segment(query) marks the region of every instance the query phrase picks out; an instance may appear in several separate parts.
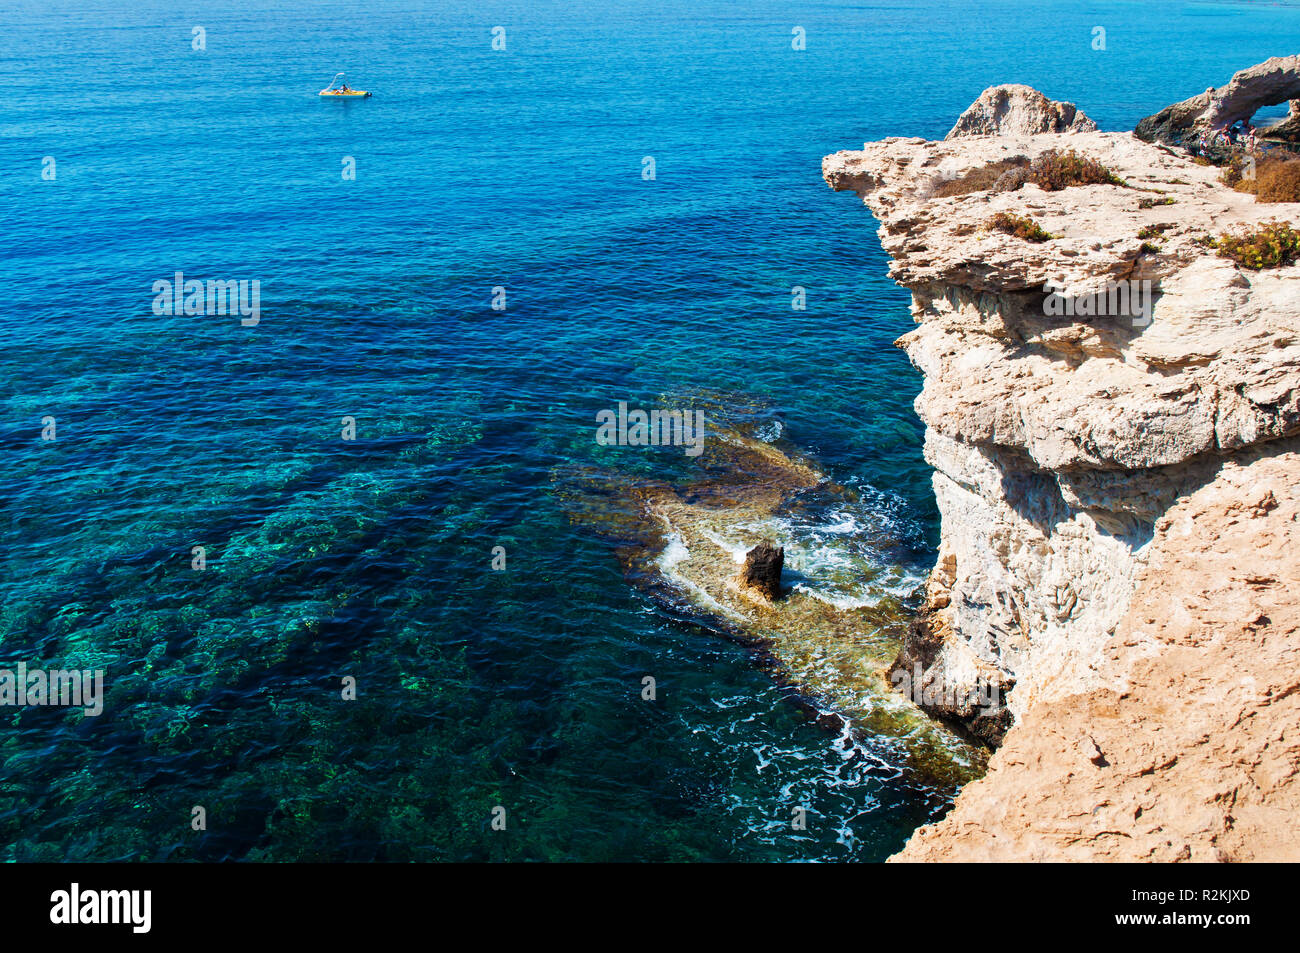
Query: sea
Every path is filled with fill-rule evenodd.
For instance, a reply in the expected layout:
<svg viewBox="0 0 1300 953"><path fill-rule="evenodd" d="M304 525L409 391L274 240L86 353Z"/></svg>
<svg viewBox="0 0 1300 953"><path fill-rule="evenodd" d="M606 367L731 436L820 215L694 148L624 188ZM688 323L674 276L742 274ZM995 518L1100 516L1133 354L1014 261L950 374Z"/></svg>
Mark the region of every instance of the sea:
<svg viewBox="0 0 1300 953"><path fill-rule="evenodd" d="M591 528L603 487L680 485L700 463L677 447L614 445L595 439L602 410L701 403L847 490L790 543L808 587L839 557L873 561L906 611L934 558L939 524L914 403L922 380L893 342L912 327L908 293L891 282L870 212L820 179L822 156L888 136L940 138L986 86L1026 82L1117 132L1270 56L1295 52L1300 16L1296 2L613 0L123 2L2 2L0 20L0 666L102 672L104 709L0 702L0 858L9 861L881 861L950 808L957 786L933 783L891 760L891 739L826 727L830 704L750 641L678 608L630 575L618 541ZM185 306L191 281L245 282L245 310ZM319 97L337 74L369 98Z"/></svg>

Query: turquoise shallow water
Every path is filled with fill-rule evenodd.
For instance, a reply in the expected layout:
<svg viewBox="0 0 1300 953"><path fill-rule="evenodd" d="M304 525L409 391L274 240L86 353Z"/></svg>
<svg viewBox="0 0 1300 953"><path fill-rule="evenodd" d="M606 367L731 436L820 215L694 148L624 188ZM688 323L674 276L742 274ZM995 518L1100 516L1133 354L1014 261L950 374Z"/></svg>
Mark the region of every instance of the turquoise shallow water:
<svg viewBox="0 0 1300 953"><path fill-rule="evenodd" d="M742 647L674 618L629 585L607 543L569 522L556 481L565 468L595 463L671 478L681 456L594 445L596 410L702 393L753 404L835 479L867 490L862 518L897 526L900 543L880 555L910 574L926 570L937 526L912 403L920 381L891 341L910 327L906 294L888 282L869 213L819 180L820 157L889 134L940 136L983 87L999 81L1029 82L1115 130L1295 44L1300 16L1293 4L988 2L551 4L351 3L175 6L143 2L7 4L0 8L0 55L8 88L0 121L0 448L0 662L105 668L109 693L102 717L38 708L0 710L0 838L6 859L294 859L877 860L947 806L949 795L897 772L884 745L848 745L812 720ZM153 314L152 282L175 273L261 281L262 322ZM335 103L314 96L339 68L373 100ZM639 700L643 675L657 677L660 701ZM507 806L507 832L489 829L492 806ZM208 831L189 829L194 804L208 809ZM796 805L810 808L807 831L789 829ZM506 572L487 568L495 545L508 551ZM791 310L791 286L807 288L807 311ZM208 569L190 569L192 546L207 547ZM342 416L357 419L357 440L339 439ZM494 25L506 26L507 50L490 49ZM360 697L342 701L339 680L351 675ZM1107 28L1107 51L1089 47L1095 25ZM807 50L790 49L792 26L805 27ZM507 288L507 310L491 310L493 287ZM57 441L40 439L45 416L57 419ZM206 30L206 50L191 49L192 27Z"/></svg>

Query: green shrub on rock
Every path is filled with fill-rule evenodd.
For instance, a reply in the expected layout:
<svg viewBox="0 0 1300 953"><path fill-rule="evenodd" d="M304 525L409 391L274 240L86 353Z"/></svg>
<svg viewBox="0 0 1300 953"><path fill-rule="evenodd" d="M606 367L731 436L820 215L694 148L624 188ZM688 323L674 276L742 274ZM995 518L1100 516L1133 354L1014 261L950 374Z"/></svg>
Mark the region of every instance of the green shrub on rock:
<svg viewBox="0 0 1300 953"><path fill-rule="evenodd" d="M1244 268L1256 270L1293 264L1300 256L1300 235L1287 223L1274 220L1263 223L1253 231L1248 229L1235 233L1223 233L1213 242L1218 256L1230 259Z"/></svg>
<svg viewBox="0 0 1300 953"><path fill-rule="evenodd" d="M991 230L1002 232L1030 242L1040 243L1058 237L1049 233L1030 218L1006 212L999 212L986 223L985 227Z"/></svg>

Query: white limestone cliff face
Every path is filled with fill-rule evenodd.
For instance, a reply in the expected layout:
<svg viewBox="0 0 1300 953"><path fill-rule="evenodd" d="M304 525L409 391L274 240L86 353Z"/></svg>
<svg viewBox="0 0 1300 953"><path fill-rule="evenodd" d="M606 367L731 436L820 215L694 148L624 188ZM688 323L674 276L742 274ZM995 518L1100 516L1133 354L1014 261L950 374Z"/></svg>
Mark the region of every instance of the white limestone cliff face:
<svg viewBox="0 0 1300 953"><path fill-rule="evenodd" d="M1300 589L1300 440L1293 438L1220 458L1208 468L1203 485L1174 505L1158 520L1128 610L1094 661L1088 686L1030 707L993 755L986 776L966 786L943 821L920 828L893 861L1295 861L1300 858L1300 773L1300 604L1293 595Z"/></svg>
<svg viewBox="0 0 1300 953"><path fill-rule="evenodd" d="M1224 464L1277 456L1269 477L1300 485L1293 437L1300 433L1300 266L1246 272L1196 241L1203 236L1274 218L1300 223L1298 205L1264 205L1219 183L1220 171L1125 134L1080 132L925 140L894 138L825 157L822 173L833 189L857 192L878 219L892 278L912 291L915 328L898 341L925 377L915 408L927 427L925 447L942 521L940 548L926 603L896 664L960 692L998 687L1005 710L943 705L933 709L995 744L1034 729L1036 713L1110 687L1133 660L1113 643L1148 582L1154 553L1171 544L1158 528L1188 498L1219 480ZM1127 183L1044 191L1036 186L935 198L937 185L999 160L1036 156L1051 149L1071 149L1102 162ZM1151 282L1149 313L1066 315L1044 313L1047 283L1074 301L1124 281ZM1033 243L984 226L997 211L1029 217L1057 238ZM1161 580L1167 591L1201 598L1207 579ZM996 755L993 770L969 801L1000 797ZM964 793L944 824L953 832L962 825ZM966 858L955 838L937 855ZM1049 803L1041 820L1050 825L1065 816ZM1010 824L1033 824L1032 810ZM1106 738L1113 753L1129 742Z"/></svg>

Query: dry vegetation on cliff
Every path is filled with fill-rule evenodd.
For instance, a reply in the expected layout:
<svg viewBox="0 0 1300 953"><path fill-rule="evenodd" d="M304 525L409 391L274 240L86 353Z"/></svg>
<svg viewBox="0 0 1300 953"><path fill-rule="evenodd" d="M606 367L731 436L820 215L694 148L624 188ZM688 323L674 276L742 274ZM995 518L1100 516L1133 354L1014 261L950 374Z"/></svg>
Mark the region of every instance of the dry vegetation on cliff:
<svg viewBox="0 0 1300 953"><path fill-rule="evenodd" d="M929 194L933 199L966 195L981 191L1014 192L1029 182L1048 192L1088 185L1112 185L1124 187L1128 184L1101 163L1070 150L1046 150L1031 161L1025 156L998 159L937 184Z"/></svg>
<svg viewBox="0 0 1300 953"><path fill-rule="evenodd" d="M1029 217L1007 212L998 212L985 224L985 228L1004 233L1026 241L1038 243L1044 242L1056 237L1043 229Z"/></svg>
<svg viewBox="0 0 1300 953"><path fill-rule="evenodd" d="M1110 169L1095 159L1070 150L1049 149L1035 158L1030 168L1029 181L1047 191L1058 191L1067 188L1091 185L1110 185L1126 187L1127 183Z"/></svg>
<svg viewBox="0 0 1300 953"><path fill-rule="evenodd" d="M1239 192L1254 194L1259 203L1283 203L1300 202L1300 159L1266 159L1257 164L1254 175L1249 175L1248 165L1243 156L1234 156L1224 167L1221 182Z"/></svg>

